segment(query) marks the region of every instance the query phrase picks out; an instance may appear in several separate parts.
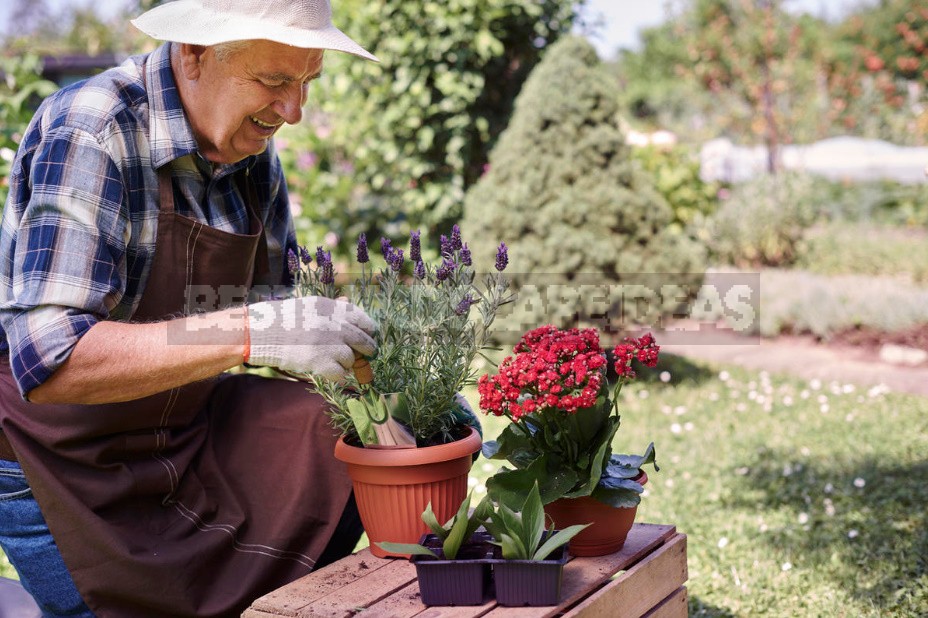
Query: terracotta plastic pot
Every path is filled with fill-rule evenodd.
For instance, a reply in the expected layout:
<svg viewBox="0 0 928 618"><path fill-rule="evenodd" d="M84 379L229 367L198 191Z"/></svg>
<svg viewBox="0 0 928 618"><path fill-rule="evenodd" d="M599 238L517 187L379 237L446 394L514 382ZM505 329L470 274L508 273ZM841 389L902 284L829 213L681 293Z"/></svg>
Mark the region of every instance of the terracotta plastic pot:
<svg viewBox="0 0 928 618"><path fill-rule="evenodd" d="M400 449L370 449L348 445L342 437L335 445L335 458L347 464L362 522L369 539L371 553L378 557L397 556L408 557L408 554L396 554L385 551L375 544L379 542L416 543L428 530L420 516L430 502L438 520L443 523L454 515L467 494L467 477L472 464L472 454L480 450L482 442L478 432L471 427L469 436L455 442L431 447Z"/></svg>
<svg viewBox="0 0 928 618"><path fill-rule="evenodd" d="M575 556L600 556L619 551L623 546L636 516L637 506L628 508L614 508L588 496L578 498L563 498L545 505L545 512L553 519L555 528L561 529L574 524L593 523L570 540L569 547L570 553ZM647 483L648 477L643 470L634 480L643 486Z"/></svg>

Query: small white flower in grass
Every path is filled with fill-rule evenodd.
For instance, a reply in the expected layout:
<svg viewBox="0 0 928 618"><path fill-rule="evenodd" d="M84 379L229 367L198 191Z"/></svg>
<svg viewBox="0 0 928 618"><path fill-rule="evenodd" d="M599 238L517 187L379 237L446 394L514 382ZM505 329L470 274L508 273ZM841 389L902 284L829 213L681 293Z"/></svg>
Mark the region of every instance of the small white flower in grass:
<svg viewBox="0 0 928 618"><path fill-rule="evenodd" d="M832 517L834 516L836 511L833 503L830 498L826 498L823 502L825 512L827 516Z"/></svg>
<svg viewBox="0 0 928 618"><path fill-rule="evenodd" d="M792 569L793 565L789 562L783 562L781 566L781 571L786 572Z"/></svg>
<svg viewBox="0 0 928 618"><path fill-rule="evenodd" d="M735 399L739 398L740 396L740 392L736 390L732 390L731 392L730 390L730 398Z"/></svg>
<svg viewBox="0 0 928 618"><path fill-rule="evenodd" d="M674 414L678 416L680 416L686 413L688 409L684 406L678 406L674 408Z"/></svg>
<svg viewBox="0 0 928 618"><path fill-rule="evenodd" d="M694 427L693 423L691 422L686 422L683 427L685 431L692 431Z"/></svg>
<svg viewBox="0 0 928 618"><path fill-rule="evenodd" d="M8 162L12 162L15 157L15 152L11 149L7 147L2 147L4 148L0 148L0 159Z"/></svg>
<svg viewBox="0 0 928 618"><path fill-rule="evenodd" d="M669 383L671 379L671 374L667 371L663 371L659 374L659 378L661 382L665 383Z"/></svg>
<svg viewBox="0 0 928 618"><path fill-rule="evenodd" d="M800 398L804 400L809 398L811 394L808 390L805 389L800 392Z"/></svg>
<svg viewBox="0 0 928 618"><path fill-rule="evenodd" d="M811 450L808 447L804 446L800 449L800 453L804 456L807 457L811 454Z"/></svg>
<svg viewBox="0 0 928 618"><path fill-rule="evenodd" d="M827 483L824 487L824 491L826 494L830 494L834 491L834 487L832 483Z"/></svg>
<svg viewBox="0 0 928 618"><path fill-rule="evenodd" d="M718 541L717 545L719 549L722 549L726 547L729 543L729 539L726 537L721 537Z"/></svg>
<svg viewBox="0 0 928 618"><path fill-rule="evenodd" d="M683 480L687 481L692 479L692 474L688 471L684 471L682 475Z"/></svg>
<svg viewBox="0 0 928 618"><path fill-rule="evenodd" d="M822 385L822 384L821 380L817 379L812 379L809 383L810 388L813 390L817 390L821 389Z"/></svg>
<svg viewBox="0 0 928 618"><path fill-rule="evenodd" d="M817 398L818 403L823 404L829 403L828 402L828 397L825 395L819 395Z"/></svg>
<svg viewBox="0 0 928 618"><path fill-rule="evenodd" d="M740 402L736 405L736 411L741 412L742 412L746 411L747 407L746 403Z"/></svg>
<svg viewBox="0 0 928 618"><path fill-rule="evenodd" d="M673 423L670 428L671 433L678 434L682 433L682 428L680 424L678 423Z"/></svg>
<svg viewBox="0 0 928 618"><path fill-rule="evenodd" d="M851 423L849 422L853 422L855 417L853 413L848 413L845 417L846 422Z"/></svg>
<svg viewBox="0 0 928 618"><path fill-rule="evenodd" d="M788 463L783 466L782 471L782 476L787 477L791 476L793 474L794 470L793 466Z"/></svg>
<svg viewBox="0 0 928 618"><path fill-rule="evenodd" d="M761 522L758 527L758 531L761 533L764 533L768 531L768 526L765 522Z"/></svg>
<svg viewBox="0 0 928 618"><path fill-rule="evenodd" d="M481 470L485 472L493 472L496 470L496 466L490 463L483 463L481 467Z"/></svg>
<svg viewBox="0 0 928 618"><path fill-rule="evenodd" d="M744 466L735 469L735 473L740 476L745 476L750 472L750 468L746 466Z"/></svg>
<svg viewBox="0 0 928 618"><path fill-rule="evenodd" d="M485 485L481 483L474 487L474 492L477 494L484 494L488 491Z"/></svg>
<svg viewBox="0 0 928 618"><path fill-rule="evenodd" d="M649 491L648 489L644 489L640 495L643 498L649 496Z"/></svg>
<svg viewBox="0 0 928 618"><path fill-rule="evenodd" d="M719 374L719 378L722 382L726 382L730 379L730 375L728 371L722 370Z"/></svg>
<svg viewBox="0 0 928 618"><path fill-rule="evenodd" d="M662 405L661 408L661 412L666 415L670 415L672 413L673 409L671 406L667 405Z"/></svg>
<svg viewBox="0 0 928 618"><path fill-rule="evenodd" d="M479 482L478 478L472 477L468 477L468 486L472 488L476 487L476 486Z"/></svg>
<svg viewBox="0 0 928 618"><path fill-rule="evenodd" d="M797 520L799 524L805 524L809 522L810 517L808 513L803 512L798 514Z"/></svg>
<svg viewBox="0 0 928 618"><path fill-rule="evenodd" d="M865 487L866 483L866 479L859 477L858 477L854 479L853 483L856 488L861 488Z"/></svg>
<svg viewBox="0 0 928 618"><path fill-rule="evenodd" d="M757 399L758 395L756 391L752 390L748 392L748 399L753 401L753 400Z"/></svg>
<svg viewBox="0 0 928 618"><path fill-rule="evenodd" d="M643 389L639 391L638 395L640 399L647 399L649 396L649 391Z"/></svg>
<svg viewBox="0 0 928 618"><path fill-rule="evenodd" d="M680 463L681 459L682 458L678 455L673 455L671 458L671 463L676 464Z"/></svg>
<svg viewBox="0 0 928 618"><path fill-rule="evenodd" d="M674 480L671 478L667 478L664 483L667 488L673 488L674 486Z"/></svg>
<svg viewBox="0 0 928 618"><path fill-rule="evenodd" d="M820 411L822 414L826 414L829 412L830 408L828 404L827 403L825 404L821 404L820 407Z"/></svg>
<svg viewBox="0 0 928 618"><path fill-rule="evenodd" d="M750 381L747 385L748 390L752 390L756 389L757 385L758 384L754 381Z"/></svg>
<svg viewBox="0 0 928 618"><path fill-rule="evenodd" d="M859 532L855 529L851 529L848 533L847 535L849 539L853 539L859 536Z"/></svg>
<svg viewBox="0 0 928 618"><path fill-rule="evenodd" d="M794 402L793 398L788 395L783 398L782 402L784 406L791 406Z"/></svg>
<svg viewBox="0 0 928 618"><path fill-rule="evenodd" d="M324 237L324 242L328 245L333 246L337 245L339 240L339 236L335 233L330 231L331 232L326 233Z"/></svg>
<svg viewBox="0 0 928 618"><path fill-rule="evenodd" d="M850 394L856 391L856 386L852 384L844 384L842 387L842 392L845 394Z"/></svg>
<svg viewBox="0 0 928 618"><path fill-rule="evenodd" d="M765 396L763 395L757 395L756 400L757 404L763 404L767 401Z"/></svg>
<svg viewBox="0 0 928 618"><path fill-rule="evenodd" d="M719 394L716 392L713 392L709 393L708 398L709 400L714 402L719 400Z"/></svg>

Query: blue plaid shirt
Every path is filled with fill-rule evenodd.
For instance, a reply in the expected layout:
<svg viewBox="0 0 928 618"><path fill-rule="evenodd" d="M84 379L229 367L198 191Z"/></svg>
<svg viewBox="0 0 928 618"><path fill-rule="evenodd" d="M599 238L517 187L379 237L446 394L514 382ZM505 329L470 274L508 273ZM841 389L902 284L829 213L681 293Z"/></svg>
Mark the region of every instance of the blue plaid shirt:
<svg viewBox="0 0 928 618"><path fill-rule="evenodd" d="M169 165L174 181L175 211L227 232L248 233L248 213L232 172L248 167L258 187L259 215L265 224L271 274L259 284L287 284L285 248L296 246L285 181L273 144L263 153L234 164L211 166L199 155L193 133L184 113L170 66L170 43L147 55L130 58L120 66L55 93L41 105L28 128L17 153L10 177L10 191L0 230L0 354L9 354L12 370L23 395L46 380L69 355L79 338L99 320L129 320L141 299L154 257L159 207L157 169Z"/></svg>

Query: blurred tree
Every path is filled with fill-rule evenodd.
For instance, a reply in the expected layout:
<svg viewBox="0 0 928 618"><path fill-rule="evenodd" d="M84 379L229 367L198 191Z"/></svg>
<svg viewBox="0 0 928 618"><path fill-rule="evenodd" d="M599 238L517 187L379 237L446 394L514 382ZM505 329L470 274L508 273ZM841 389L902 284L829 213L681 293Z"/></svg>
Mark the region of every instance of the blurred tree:
<svg viewBox="0 0 928 618"><path fill-rule="evenodd" d="M398 235L420 226L442 231L460 217L464 192L482 175L489 150L508 121L514 99L524 81L550 44L570 29L574 14L575 0L341 0L333 5L336 23L380 58L380 65L331 55L326 61L335 77L322 82L321 102L314 117L331 128L330 143L338 150L332 154L349 164L341 167L363 190L354 193L352 201L317 210L314 206L320 195L306 194L302 203L313 208L312 214L328 221L341 238L362 232ZM330 161L319 160L318 166L338 167Z"/></svg>
<svg viewBox="0 0 928 618"><path fill-rule="evenodd" d="M715 95L731 97L740 113L731 114L731 129L761 137L768 151L768 171L775 172L778 167L778 151L781 144L793 140L795 124L809 102L808 97L815 94L816 60L820 55L819 39L814 20L796 18L782 9L780 0L697 0L679 23L676 31L688 54L688 61L676 66L680 73L695 78L702 87Z"/></svg>

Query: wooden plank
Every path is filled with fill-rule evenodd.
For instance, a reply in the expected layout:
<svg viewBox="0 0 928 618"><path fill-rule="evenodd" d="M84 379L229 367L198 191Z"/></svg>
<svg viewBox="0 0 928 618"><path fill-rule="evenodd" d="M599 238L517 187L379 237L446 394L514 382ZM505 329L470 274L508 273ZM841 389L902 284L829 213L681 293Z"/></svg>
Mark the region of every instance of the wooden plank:
<svg viewBox="0 0 928 618"><path fill-rule="evenodd" d="M372 573L343 585L340 589L317 599L297 612L298 618L333 618L339 616L353 616L360 610L374 604L400 590L416 580L415 566L406 559L395 559Z"/></svg>
<svg viewBox="0 0 928 618"><path fill-rule="evenodd" d="M277 618L277 614L268 613L250 608L245 610L242 615L242 618Z"/></svg>
<svg viewBox="0 0 928 618"><path fill-rule="evenodd" d="M483 615L495 606L495 600L488 595L485 604L481 606L467 606L451 607L439 606L427 607L422 604L417 581L375 604L368 607L359 615L365 618L409 618L414 616L418 618L475 618Z"/></svg>
<svg viewBox="0 0 928 618"><path fill-rule="evenodd" d="M686 535L677 534L649 556L620 575L565 616L571 617L596 618L611 618L640 617L669 596L687 581L686 544Z"/></svg>
<svg viewBox="0 0 928 618"><path fill-rule="evenodd" d="M654 608L642 617L644 618L688 618L688 598L686 586L678 589Z"/></svg>
<svg viewBox="0 0 928 618"><path fill-rule="evenodd" d="M298 615L298 611L324 596L340 589L345 585L369 575L395 562L390 559L383 559L372 556L368 550L364 549L297 580L254 601L250 609L276 616L294 617Z"/></svg>
<svg viewBox="0 0 928 618"><path fill-rule="evenodd" d="M630 532L623 548L618 552L604 556L578 558L570 561L565 567L561 595L561 602L558 606L538 607L510 608L499 606L487 614L489 618L535 618L559 615L607 582L612 576L642 560L657 547L678 533L673 525L635 524Z"/></svg>

